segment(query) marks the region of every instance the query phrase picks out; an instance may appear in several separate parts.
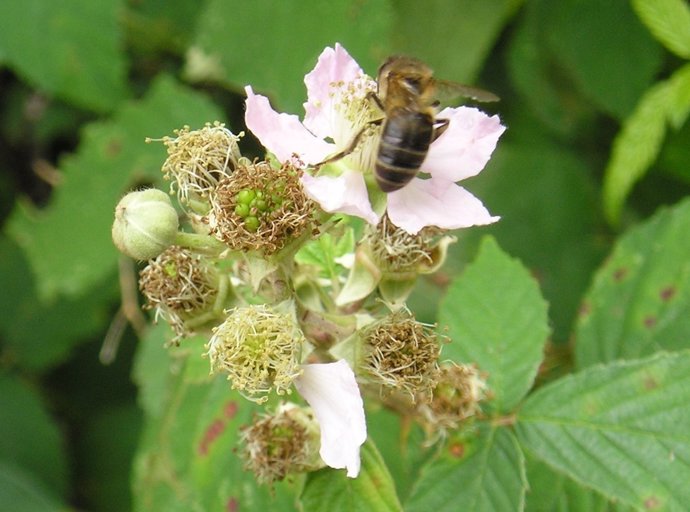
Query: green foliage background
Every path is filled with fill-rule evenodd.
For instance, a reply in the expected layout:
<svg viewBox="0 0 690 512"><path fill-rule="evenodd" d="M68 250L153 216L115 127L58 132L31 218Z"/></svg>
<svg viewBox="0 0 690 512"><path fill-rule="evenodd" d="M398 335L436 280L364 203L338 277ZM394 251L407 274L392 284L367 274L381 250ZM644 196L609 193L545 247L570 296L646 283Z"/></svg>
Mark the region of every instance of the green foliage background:
<svg viewBox="0 0 690 512"><path fill-rule="evenodd" d="M683 199L690 191L690 9L684 0L330 0L207 0L195 3L182 0L29 0L0 2L0 378L0 510L192 510L233 510L222 494L238 488L238 510L293 510L295 485L279 485L274 494L254 487L232 454L231 435L224 436L226 445L204 461L184 455L218 413L217 405L232 399L222 381L209 384L206 362L163 351L161 328L138 334L123 321L121 291L131 308L134 263L120 257L109 239L113 210L120 195L139 184L160 184L164 146L144 143L144 137L161 137L186 124L196 128L217 118L236 132L243 130L243 86L268 95L279 110L302 114L303 78L325 46L340 42L370 75L388 54L407 53L426 60L440 77L479 85L500 95L503 101L487 108L509 127L486 171L466 184L502 220L493 226L460 233L443 273L421 282L409 305L419 319L448 325L455 341L449 354L482 363L494 381L496 415L514 412L536 380L541 388L519 409L514 430L487 423L478 438L464 440L468 454L461 464L445 451L434 465L423 464L432 454L416 450L399 460L390 439L401 427L383 411L370 412L371 435L378 447L367 445L362 458L366 477L353 485L320 472L310 477L301 495L307 510L360 510L376 502L376 510L399 510L397 494L406 510L562 510L608 510L607 497L636 509L661 503L659 510L679 510L686 503L689 466L688 415L651 424L646 402L668 411L688 401L690 330L690 205ZM670 452L682 467L673 471L651 464L630 475L624 462L641 446ZM625 428L620 468L606 468L614 429ZM625 415L612 406L626 389L639 389ZM634 487L623 490L605 478L618 471ZM114 362L102 348L103 340L120 340ZM596 423L582 424L579 414L594 407ZM643 386L651 374L664 394ZM581 455L586 442L603 458ZM260 155L259 145L248 135L244 145ZM545 449L542 439L553 439L559 449ZM550 331L544 363L540 366L542 346ZM253 409L243 406L238 417L248 419ZM523 303L532 306L523 316L515 313Z"/></svg>

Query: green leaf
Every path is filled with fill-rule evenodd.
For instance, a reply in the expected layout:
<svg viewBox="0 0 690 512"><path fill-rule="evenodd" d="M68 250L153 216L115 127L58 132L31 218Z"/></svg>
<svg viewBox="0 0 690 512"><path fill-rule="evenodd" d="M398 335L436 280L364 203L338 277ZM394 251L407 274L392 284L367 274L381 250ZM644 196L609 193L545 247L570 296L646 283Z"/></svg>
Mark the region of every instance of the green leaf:
<svg viewBox="0 0 690 512"><path fill-rule="evenodd" d="M9 461L0 460L0 509L15 512L54 512L70 509L53 491L48 489L46 485L33 475Z"/></svg>
<svg viewBox="0 0 690 512"><path fill-rule="evenodd" d="M14 481L19 488L19 482L27 478L35 482L46 496L63 496L67 494L68 469L60 431L56 424L46 411L41 399L36 392L18 380L6 374L0 374L0 446L0 461L11 461L15 467L27 473L20 475L11 470L5 475L7 479L0 487L7 486L14 487ZM0 509L4 508L0 497ZM10 492L5 487L4 492ZM8 510L14 510L11 506Z"/></svg>
<svg viewBox="0 0 690 512"><path fill-rule="evenodd" d="M309 474L301 496L302 508L311 512L355 512L364 510L374 512L383 511L403 511L395 491L395 487L387 468L373 442L369 440L362 446L361 453L362 468L357 478L349 479L342 470L325 469Z"/></svg>
<svg viewBox="0 0 690 512"><path fill-rule="evenodd" d="M107 407L104 411L91 415L80 430L79 451L80 470L88 477L81 481L80 493L88 498L93 510L105 512L117 512L131 509L131 494L130 467L140 434L142 419L141 411L132 403ZM113 437L112 432L119 432Z"/></svg>
<svg viewBox="0 0 690 512"><path fill-rule="evenodd" d="M306 243L297 253L294 260L301 265L310 265L316 268L323 277L336 279L340 272L339 265L336 261L336 259L354 251L355 242L354 239L354 232L352 228L347 228L342 236L336 237L328 233L324 233L317 238Z"/></svg>
<svg viewBox="0 0 690 512"><path fill-rule="evenodd" d="M633 0L632 5L639 17L657 39L671 51L681 58L690 59L690 8L685 0Z"/></svg>
<svg viewBox="0 0 690 512"><path fill-rule="evenodd" d="M0 331L4 336L6 354L17 366L35 371L42 371L63 361L69 356L71 349L97 333L102 334L112 319L112 306L116 302L119 291L113 275L109 276L78 298L57 296L46 299L38 296L35 280L25 255L15 242L0 235L0 289L14 291L0 296L0 308L4 313L0 318Z"/></svg>
<svg viewBox="0 0 690 512"><path fill-rule="evenodd" d="M408 420L385 408L376 409L371 408L366 410L368 436L375 443L383 458L396 486L398 496L402 502L406 500L411 490L413 482L418 478L418 474L423 463L435 454L435 448L425 443L426 437L421 428L415 425L410 425Z"/></svg>
<svg viewBox="0 0 690 512"><path fill-rule="evenodd" d="M209 376L208 360L201 357L204 350L202 338L184 340L179 348L174 349L170 380L162 397L164 404L157 416L146 416L144 433L134 465L134 511L162 510L184 511L195 510L214 511L237 510L261 512L268 510L292 510L292 497L285 482L277 484L273 492L267 487L258 485L253 474L245 470L236 450L240 426L250 424L253 417L261 408L232 391L230 384L222 375L213 378ZM139 367L137 380L147 379L146 368ZM152 380L158 381L161 376L155 375ZM160 369L154 367L153 372L158 374Z"/></svg>
<svg viewBox="0 0 690 512"><path fill-rule="evenodd" d="M690 347L690 323L686 320L690 314L690 238L690 199L668 209L663 209L643 224L633 229L619 240L605 265L598 271L581 307L580 317L576 329L575 357L577 366L581 368L600 362L609 362L617 359L642 357L659 350L678 350Z"/></svg>
<svg viewBox="0 0 690 512"><path fill-rule="evenodd" d="M690 438L690 351L672 354L662 354L641 360L616 362L606 366L595 366L545 386L531 396L519 412L516 430L521 444L541 460L584 485L638 509L653 510L684 511L690 501Z"/></svg>
<svg viewBox="0 0 690 512"><path fill-rule="evenodd" d="M269 94L276 99L276 108L300 114L306 94L303 78L315 65L318 57L325 47L340 42L367 73L374 74L381 60L388 52L392 15L390 2L386 0L364 0L354 4L349 0L333 0L326 2L315 0L276 2L269 0L256 0L250 3L210 0L206 4L198 25L195 44L188 54L186 66L187 76L194 80L217 80L239 91L249 83L257 93Z"/></svg>
<svg viewBox="0 0 690 512"><path fill-rule="evenodd" d="M110 111L126 96L126 63L122 46L119 19L124 3L120 0L106 0L95 2L88 0L68 0L57 2L50 0L27 0L23 2L0 2L0 17L3 21L3 28L0 32L0 54L4 54L4 60L33 85L47 93L56 95L75 105L97 111Z"/></svg>
<svg viewBox="0 0 690 512"><path fill-rule="evenodd" d="M542 359L542 351L549 333L547 317L547 305L541 296L538 285L522 265L502 252L493 238L488 237L483 240L477 259L465 271L463 275L454 280L440 306L439 321L441 328L447 327L452 343L443 348L442 357L465 363L476 363L481 371L488 373L488 385L494 397L490 404L498 413L507 413L515 407L531 387Z"/></svg>
<svg viewBox="0 0 690 512"><path fill-rule="evenodd" d="M527 482L525 476L524 457L513 434L504 427L494 428L483 424L476 437L458 441L451 441L448 448L437 460L425 467L405 507L406 512L452 512L460 510L479 512L523 511Z"/></svg>
<svg viewBox="0 0 690 512"><path fill-rule="evenodd" d="M472 0L429 0L422 2L415 0L398 0L394 4L393 52L412 55L425 61L434 69L436 76L445 79L465 82L474 80L504 27L522 0L491 0L479 2Z"/></svg>
<svg viewBox="0 0 690 512"><path fill-rule="evenodd" d="M608 501L601 495L583 487L574 481L561 474L557 473L544 463L532 457L527 457L527 479L529 483L529 489L526 496L526 512L608 512Z"/></svg>
<svg viewBox="0 0 690 512"><path fill-rule="evenodd" d="M634 184L639 181L656 158L660 150L666 130L666 123L672 96L672 91L668 81L658 83L646 92L631 115L624 123L621 131L614 140L611 157L605 171L603 193L604 211L609 222L613 224L618 223L623 204Z"/></svg>
<svg viewBox="0 0 690 512"><path fill-rule="evenodd" d="M145 99L127 105L119 111L113 120L91 124L85 129L78 152L61 161L60 167L65 176L64 184L56 190L48 208L37 212L25 205L16 209L8 223L8 231L26 253L36 276L39 295L44 298L54 297L61 293L70 296L79 295L116 270L118 254L112 243L110 232L117 200L134 182L154 182L161 179L160 168L167 155L162 145L144 145L144 137L165 135L186 124L201 127L204 123L221 117L220 112L203 97L179 86L169 78L162 78L154 84Z"/></svg>
<svg viewBox="0 0 690 512"><path fill-rule="evenodd" d="M657 74L662 63L662 51L637 18L627 1L574 0L561 0L556 3L546 0L544 4L548 13L543 28L546 32L545 43L547 50L557 57L558 64L569 76L582 93L602 110L619 118L623 118L631 112L640 96L649 86ZM626 55L634 55L636 58L625 58Z"/></svg>

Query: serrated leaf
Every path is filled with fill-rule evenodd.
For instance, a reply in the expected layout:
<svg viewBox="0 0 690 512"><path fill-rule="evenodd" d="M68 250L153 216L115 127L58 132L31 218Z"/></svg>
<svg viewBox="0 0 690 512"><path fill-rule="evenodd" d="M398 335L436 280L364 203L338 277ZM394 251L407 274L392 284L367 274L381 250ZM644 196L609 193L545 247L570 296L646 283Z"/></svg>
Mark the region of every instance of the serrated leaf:
<svg viewBox="0 0 690 512"><path fill-rule="evenodd" d="M312 512L355 512L364 510L374 512L403 511L395 491L395 486L381 456L372 441L368 440L362 447L360 453L362 465L359 475L353 479L347 478L344 472L330 469L325 469L309 474L301 498L303 509Z"/></svg>
<svg viewBox="0 0 690 512"><path fill-rule="evenodd" d="M158 80L144 100L130 103L120 110L112 121L93 123L85 129L78 152L61 161L60 166L64 174L64 184L56 190L48 208L36 212L26 205L16 209L8 222L7 231L25 251L36 276L39 295L43 298L54 297L60 293L70 296L82 294L90 287L108 275L115 272L118 255L110 236L115 206L119 198L135 180L139 182L155 182L161 178L160 168L166 156L165 148L144 144L145 137L165 135L186 124L201 127L205 122L220 118L222 114L203 97L182 87L166 77Z"/></svg>
<svg viewBox="0 0 690 512"><path fill-rule="evenodd" d="M4 54L4 59L33 85L47 93L56 95L78 106L98 111L110 111L126 96L126 62L121 40L119 17L124 5L123 0L105 0L98 2L87 0L67 0L56 2L49 0L27 0L23 2L0 2L0 18L3 22L3 27L0 31L0 54Z"/></svg>
<svg viewBox="0 0 690 512"><path fill-rule="evenodd" d="M611 157L605 171L603 190L604 213L611 224L617 224L625 200L635 183L640 180L658 155L666 130L666 125L672 92L668 81L663 81L656 84L646 92L631 115L625 122L621 131L614 140Z"/></svg>
<svg viewBox="0 0 690 512"><path fill-rule="evenodd" d="M538 285L522 265L502 252L492 237L486 237L482 243L477 258L460 277L455 279L441 303L439 311L439 323L441 328L448 327L448 335L453 342L443 348L442 357L465 363L476 363L481 371L488 373L488 384L493 396L489 406L499 413L509 412L515 407L531 387L541 361L543 348L549 333L547 315L547 306L540 293Z"/></svg>
<svg viewBox="0 0 690 512"><path fill-rule="evenodd" d="M600 362L609 362L617 359L641 357L659 350L678 350L690 347L690 324L687 320L690 313L690 237L690 200L686 200L670 209L663 209L643 224L633 229L619 240L605 265L597 273L583 303L576 329L575 357L577 366L581 368Z"/></svg>
<svg viewBox="0 0 690 512"><path fill-rule="evenodd" d="M633 0L632 4L639 17L650 30L654 36L672 52L683 58L690 59L690 8L685 0Z"/></svg>
<svg viewBox="0 0 690 512"><path fill-rule="evenodd" d="M37 493L39 488L48 495L58 496L65 495L67 491L68 471L66 456L63 449L61 434L55 422L48 414L38 394L30 389L17 379L5 374L0 376L0 450L0 460L12 461L13 466L20 470L37 483ZM15 476L19 479L21 475L6 474L7 478L13 481ZM4 508L0 498L0 509ZM11 485L11 481L4 484Z"/></svg>
<svg viewBox="0 0 690 512"><path fill-rule="evenodd" d="M394 52L416 56L429 63L437 76L445 79L467 82L473 82L492 47L506 24L521 2L514 0L494 0L479 2L472 0L435 0L420 2L416 0L400 0L394 3L394 29L392 37ZM449 48L462 48L462 51L448 51Z"/></svg>
<svg viewBox="0 0 690 512"><path fill-rule="evenodd" d="M608 500L599 494L578 484L564 475L558 473L542 462L532 457L527 457L527 478L530 485L526 495L526 512L608 512Z"/></svg>
<svg viewBox="0 0 690 512"><path fill-rule="evenodd" d="M423 469L419 480L414 487L410 498L405 504L405 512L454 512L460 510L479 512L522 511L524 506L524 499L527 482L525 476L524 457L513 434L505 428L498 428L482 425L476 437L460 441L451 441L446 451L436 460Z"/></svg>
<svg viewBox="0 0 690 512"><path fill-rule="evenodd" d="M690 109L690 62L674 72L669 81L669 85L671 89L671 95L669 109L668 113L671 126L676 129L680 129L687 119Z"/></svg>
<svg viewBox="0 0 690 512"><path fill-rule="evenodd" d="M157 417L147 416L143 436L134 466L134 510L142 511L157 510L196 510L211 511L242 510L260 512L267 510L293 510L292 499L285 483L277 484L273 492L266 486L259 486L253 474L245 470L237 452L239 428L252 422L253 415L262 409L233 391L224 376L210 377L208 373L208 360L202 358L204 340L198 338L186 340L176 353L177 364L166 391L163 409ZM141 374L146 368L140 368L139 379L146 379Z"/></svg>
<svg viewBox="0 0 690 512"><path fill-rule="evenodd" d="M276 99L276 107L292 113L301 113L306 94L303 79L305 74L314 67L318 56L325 47L340 41L367 73L374 74L382 58L388 53L392 14L390 2L383 0L367 0L353 4L348 0L288 2L275 2L268 0L258 0L250 4L212 0L206 3L198 25L195 45L188 54L186 70L189 77L195 80L217 80L239 91L247 84L251 84L256 92L267 93ZM290 50L277 52L276 47Z"/></svg>
<svg viewBox="0 0 690 512"><path fill-rule="evenodd" d="M662 354L646 359L613 363L607 366L595 366L545 386L528 398L518 415L516 429L521 444L541 460L584 485L638 509L653 510L685 511L690 500L690 425L690 351L672 354Z"/></svg>

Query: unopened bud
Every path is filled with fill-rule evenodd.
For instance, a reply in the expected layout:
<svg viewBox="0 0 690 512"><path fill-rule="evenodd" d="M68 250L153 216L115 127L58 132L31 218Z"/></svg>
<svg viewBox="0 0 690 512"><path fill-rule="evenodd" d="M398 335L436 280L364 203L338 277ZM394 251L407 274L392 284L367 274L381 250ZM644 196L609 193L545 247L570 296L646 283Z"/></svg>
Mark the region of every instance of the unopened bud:
<svg viewBox="0 0 690 512"><path fill-rule="evenodd" d="M128 193L118 204L115 211L115 220L112 227L112 238L114 243L121 252L133 258L140 260L146 260L154 258L160 254L175 241L179 226L178 215L167 194L157 189L149 189Z"/></svg>

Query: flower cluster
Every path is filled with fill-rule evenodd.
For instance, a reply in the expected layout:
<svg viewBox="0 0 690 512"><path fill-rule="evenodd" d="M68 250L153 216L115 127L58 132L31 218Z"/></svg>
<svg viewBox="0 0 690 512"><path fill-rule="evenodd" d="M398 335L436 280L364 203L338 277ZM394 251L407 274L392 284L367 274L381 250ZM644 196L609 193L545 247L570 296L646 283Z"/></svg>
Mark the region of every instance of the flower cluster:
<svg viewBox="0 0 690 512"><path fill-rule="evenodd" d="M383 94L387 86L368 77L340 45L325 49L305 81L307 88L304 119L274 111L266 98L247 87L246 124L269 151L265 160L251 160L241 155L237 136L218 122L193 130L187 126L162 139L169 153L161 170L179 204L173 205L167 193L154 189L130 193L117 206L112 233L119 250L146 263L138 282L148 308L174 329L173 345L192 335L206 335L210 373L229 380L228 393L233 390L266 409L240 431L240 456L261 482L272 483L291 474L329 467L346 469L347 477L356 478L360 471L360 447L368 439L363 400L375 401L418 421L431 437L458 427L480 413L480 404L487 396L483 374L471 364L439 362L443 344L451 341L437 334L435 326L419 322L405 304L419 277L440 269L455 238L448 230L496 222L479 200L456 183L482 171L504 129L497 118L470 107L446 108L435 115L444 129L434 136L418 173L401 189L386 194L377 187L375 178L382 128L387 123Z"/></svg>

